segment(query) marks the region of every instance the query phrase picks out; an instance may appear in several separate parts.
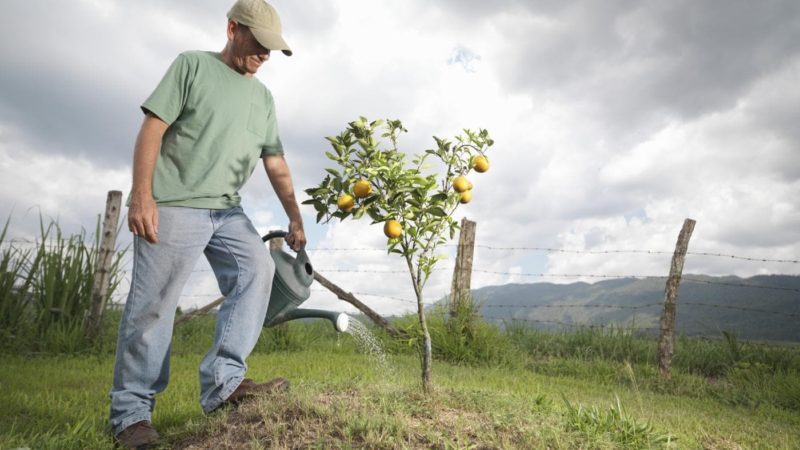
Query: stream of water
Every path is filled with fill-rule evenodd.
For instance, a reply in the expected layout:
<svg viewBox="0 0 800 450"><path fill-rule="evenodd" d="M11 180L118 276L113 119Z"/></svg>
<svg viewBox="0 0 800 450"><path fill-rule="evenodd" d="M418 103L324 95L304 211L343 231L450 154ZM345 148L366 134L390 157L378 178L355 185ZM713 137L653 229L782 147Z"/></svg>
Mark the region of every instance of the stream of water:
<svg viewBox="0 0 800 450"><path fill-rule="evenodd" d="M352 335L356 342L358 348L369 357L369 359L387 372L387 374L393 374L394 370L388 359L387 355L376 338L364 324L354 318L350 317L349 325L346 331L348 334Z"/></svg>

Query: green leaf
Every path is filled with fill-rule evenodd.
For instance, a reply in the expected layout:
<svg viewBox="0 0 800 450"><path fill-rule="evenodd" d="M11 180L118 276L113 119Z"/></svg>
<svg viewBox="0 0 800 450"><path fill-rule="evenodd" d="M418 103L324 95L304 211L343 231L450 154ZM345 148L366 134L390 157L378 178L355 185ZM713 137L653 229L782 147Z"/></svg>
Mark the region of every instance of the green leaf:
<svg viewBox="0 0 800 450"><path fill-rule="evenodd" d="M360 219L364 215L367 210L366 208L362 207L357 209L356 209L354 213L353 214L353 218L357 220L358 219Z"/></svg>
<svg viewBox="0 0 800 450"><path fill-rule="evenodd" d="M367 214L373 219L374 223L384 222L384 218L373 208L363 208L367 210Z"/></svg>
<svg viewBox="0 0 800 450"><path fill-rule="evenodd" d="M436 203L446 201L448 197L448 195L444 193L440 193L433 195L430 199L430 203Z"/></svg>
<svg viewBox="0 0 800 450"><path fill-rule="evenodd" d="M334 161L338 161L339 160L339 156L338 156L326 151L325 154L328 158Z"/></svg>
<svg viewBox="0 0 800 450"><path fill-rule="evenodd" d="M329 173L335 177L341 177L340 173L335 169L331 168L326 168L325 171Z"/></svg>
<svg viewBox="0 0 800 450"><path fill-rule="evenodd" d="M324 211L319 211L316 217L316 222L319 223L320 223L321 219L324 217L325 213Z"/></svg>
<svg viewBox="0 0 800 450"><path fill-rule="evenodd" d="M434 207L429 209L428 208L428 212L433 215L437 217L443 217L447 216L446 212L440 207Z"/></svg>
<svg viewBox="0 0 800 450"><path fill-rule="evenodd" d="M365 206L368 206L376 202L376 201L380 199L380 196L376 194L372 194L364 200L362 204Z"/></svg>

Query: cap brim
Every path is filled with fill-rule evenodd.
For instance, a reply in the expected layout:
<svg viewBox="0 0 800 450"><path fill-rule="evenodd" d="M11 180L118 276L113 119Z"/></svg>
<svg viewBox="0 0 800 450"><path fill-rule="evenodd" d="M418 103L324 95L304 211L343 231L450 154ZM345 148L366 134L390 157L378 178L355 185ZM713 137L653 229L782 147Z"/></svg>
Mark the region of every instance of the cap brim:
<svg viewBox="0 0 800 450"><path fill-rule="evenodd" d="M285 55L290 56L292 55L292 51L281 35L267 30L251 27L250 29L253 35L262 46L272 51L278 50L282 51Z"/></svg>

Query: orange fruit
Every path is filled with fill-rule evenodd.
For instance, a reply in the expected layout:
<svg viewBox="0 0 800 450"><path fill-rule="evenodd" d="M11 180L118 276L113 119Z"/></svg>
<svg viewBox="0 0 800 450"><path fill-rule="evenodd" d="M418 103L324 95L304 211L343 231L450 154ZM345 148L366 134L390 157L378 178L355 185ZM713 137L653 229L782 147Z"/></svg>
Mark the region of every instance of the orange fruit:
<svg viewBox="0 0 800 450"><path fill-rule="evenodd" d="M401 236L403 231L402 226L397 220L392 219L385 221L384 229L384 233L388 238L392 239L397 238Z"/></svg>
<svg viewBox="0 0 800 450"><path fill-rule="evenodd" d="M474 158L472 162L472 166L478 173L483 173L489 170L490 165L488 160L485 156L481 155Z"/></svg>
<svg viewBox="0 0 800 450"><path fill-rule="evenodd" d="M368 196L372 191L372 187L369 181L362 179L357 181L354 185L353 190L354 193L357 198L364 198Z"/></svg>
<svg viewBox="0 0 800 450"><path fill-rule="evenodd" d="M472 185L469 181L465 176L461 175L454 178L452 183L453 187L456 192L462 193L471 189L472 189Z"/></svg>
<svg viewBox="0 0 800 450"><path fill-rule="evenodd" d="M471 201L472 197L472 192L470 191L466 191L461 193L460 194L460 203L465 204L469 203Z"/></svg>
<svg viewBox="0 0 800 450"><path fill-rule="evenodd" d="M350 212L354 208L355 202L353 197L347 194L344 194L339 197L337 201L337 205L339 209L345 212Z"/></svg>

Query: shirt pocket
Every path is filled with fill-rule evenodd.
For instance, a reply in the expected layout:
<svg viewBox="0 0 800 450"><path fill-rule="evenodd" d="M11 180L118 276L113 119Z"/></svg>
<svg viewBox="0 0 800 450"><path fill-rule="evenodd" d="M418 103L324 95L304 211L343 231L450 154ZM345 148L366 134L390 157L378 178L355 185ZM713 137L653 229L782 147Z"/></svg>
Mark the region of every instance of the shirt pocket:
<svg viewBox="0 0 800 450"><path fill-rule="evenodd" d="M249 131L262 138L266 138L267 116L266 108L262 105L256 104L251 104L247 127Z"/></svg>

